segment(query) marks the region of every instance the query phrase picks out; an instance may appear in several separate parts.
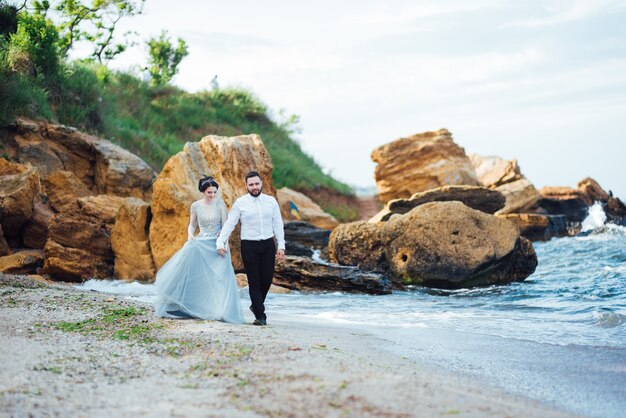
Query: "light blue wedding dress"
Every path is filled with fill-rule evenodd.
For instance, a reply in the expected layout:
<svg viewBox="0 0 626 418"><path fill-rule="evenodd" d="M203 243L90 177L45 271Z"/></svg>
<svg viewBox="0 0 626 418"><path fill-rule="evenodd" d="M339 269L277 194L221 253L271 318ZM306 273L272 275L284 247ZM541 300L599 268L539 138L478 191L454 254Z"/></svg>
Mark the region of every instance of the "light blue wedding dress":
<svg viewBox="0 0 626 418"><path fill-rule="evenodd" d="M195 201L190 208L189 240L158 271L155 284L157 299L155 303L155 312L157 316L171 318L191 317L200 319L217 320L234 323L243 323L243 315L234 271L229 253L223 258L216 252L216 239L226 218L226 208L223 200L217 200L208 205L203 201ZM194 239L193 235L196 228L198 224L200 232Z"/></svg>

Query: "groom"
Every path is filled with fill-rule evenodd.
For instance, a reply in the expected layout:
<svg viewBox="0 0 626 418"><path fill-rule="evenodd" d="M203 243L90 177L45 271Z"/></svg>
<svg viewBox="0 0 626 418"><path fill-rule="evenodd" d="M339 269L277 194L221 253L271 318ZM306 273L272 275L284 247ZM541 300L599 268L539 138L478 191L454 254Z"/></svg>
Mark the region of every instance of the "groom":
<svg viewBox="0 0 626 418"><path fill-rule="evenodd" d="M241 221L241 254L248 281L251 304L251 309L255 316L254 325L266 325L266 319L264 301L272 283L275 264L275 260L282 260L284 256L285 243L283 225L279 206L275 198L262 193L262 180L260 174L255 171L250 171L245 177L246 188L249 193L237 199L229 212L228 217L216 242L217 252L224 257L226 253L225 244L238 222ZM277 238L278 251L273 238Z"/></svg>

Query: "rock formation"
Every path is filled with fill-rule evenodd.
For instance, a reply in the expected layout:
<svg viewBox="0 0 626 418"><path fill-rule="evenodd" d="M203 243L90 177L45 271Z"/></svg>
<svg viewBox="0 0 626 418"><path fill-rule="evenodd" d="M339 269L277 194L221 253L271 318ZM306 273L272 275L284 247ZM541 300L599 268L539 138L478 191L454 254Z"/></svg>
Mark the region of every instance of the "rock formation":
<svg viewBox="0 0 626 418"><path fill-rule="evenodd" d="M49 222L48 240L44 248L45 259L43 271L57 280L72 281L80 281L90 278L109 278L113 276L113 254L110 238L111 226L94 215L87 215L79 211L71 211L55 214Z"/></svg>
<svg viewBox="0 0 626 418"><path fill-rule="evenodd" d="M4 239L13 247L21 245L21 229L26 222L32 217L33 211L33 201L40 189L39 178L35 169L31 166L9 162L3 158L0 158L0 224L2 227ZM11 245L13 241L15 244Z"/></svg>
<svg viewBox="0 0 626 418"><path fill-rule="evenodd" d="M286 256L283 262L277 264L273 284L293 290L312 290L341 291L374 294L384 294L391 293L391 282L383 275L376 273L362 271L356 268L337 265L320 263L306 257Z"/></svg>
<svg viewBox="0 0 626 418"><path fill-rule="evenodd" d="M576 189L568 187L545 187L540 190L541 198L539 202L539 206L544 209L550 214L564 214L569 222L579 223L583 221L586 216L588 211L588 207L592 205L592 200L584 193Z"/></svg>
<svg viewBox="0 0 626 418"><path fill-rule="evenodd" d="M521 173L520 169L516 160L505 160L499 157L491 156L481 156L473 154L470 159L476 171L480 183L485 187L497 190L505 196L506 200L505 206L499 210L499 214L526 212L536 206L540 196L534 186Z"/></svg>
<svg viewBox="0 0 626 418"><path fill-rule="evenodd" d="M550 215L535 213L514 213L498 215L498 217L508 220L515 224L519 228L521 236L533 241L547 241L554 237L562 237L568 235L568 225L565 215Z"/></svg>
<svg viewBox="0 0 626 418"><path fill-rule="evenodd" d="M504 207L505 203L505 198L500 192L483 187L475 186L444 186L429 191L416 193L408 199L394 199L388 202L384 209L369 221L372 222L383 222L388 220L393 214L403 214L422 204L437 201L459 201L472 208L487 213L492 214Z"/></svg>
<svg viewBox="0 0 626 418"><path fill-rule="evenodd" d="M321 207L307 196L301 193L285 187L277 190L277 199L281 208L281 212L284 222L296 220L307 222L319 228L331 230L338 225L338 221L331 215L323 211ZM298 209L300 219L295 218L291 212L291 202L293 202Z"/></svg>
<svg viewBox="0 0 626 418"><path fill-rule="evenodd" d="M392 199L403 198L408 198L415 193L428 190L447 185L480 185L472 165L464 150L452 140L452 135L445 128L434 132L427 132L409 137L399 139L375 149L372 153L372 160L378 164L375 170L375 178L381 201L385 204Z"/></svg>
<svg viewBox="0 0 626 418"><path fill-rule="evenodd" d="M54 124L39 123L20 117L14 125L3 128L0 132L0 138L5 151L11 160L25 164L29 163L36 169L43 180L56 171L70 171L94 194L109 194L123 197L130 196L149 200L155 173L143 160L122 148L103 139L80 132L73 128Z"/></svg>
<svg viewBox="0 0 626 418"><path fill-rule="evenodd" d="M469 208L459 201L427 203L416 207L406 214L393 217L388 222L375 224L360 222L340 226L331 234L330 249L331 259L344 264L351 264L377 271L384 270L398 284L417 284L429 287L454 288L469 287L523 280L533 272L537 264L537 259L530 242L520 236L516 227L509 221Z"/></svg>
<svg viewBox="0 0 626 418"><path fill-rule="evenodd" d="M0 272L7 274L27 274L36 272L43 264L43 252L40 250L24 250L13 253L13 254L0 257Z"/></svg>
<svg viewBox="0 0 626 418"><path fill-rule="evenodd" d="M121 206L117 214L111 236L111 243L115 258L114 274L117 279L149 281L154 279L156 271L151 252L148 233L151 217L150 207L148 203L136 198L128 198Z"/></svg>
<svg viewBox="0 0 626 418"><path fill-rule="evenodd" d="M220 193L229 209L236 199L246 193L244 177L250 170L257 170L263 177L263 192L275 196L275 191L272 184L272 163L269 155L258 135L245 135L234 137L206 136L199 142L188 142L182 151L169 159L154 183L152 205L152 220L149 233L151 250L156 267L160 268L186 241L189 218L189 208L192 202L202 197L197 188L198 180L204 175L212 175L220 185ZM243 267L239 254L239 233L236 229L232 234L230 243L235 269L239 270Z"/></svg>
<svg viewBox="0 0 626 418"><path fill-rule="evenodd" d="M364 270L379 272L386 272L389 268L386 258L385 248L381 239L381 231L384 223L376 223L359 221L350 223L341 224L331 232L329 247L330 262L354 266Z"/></svg>

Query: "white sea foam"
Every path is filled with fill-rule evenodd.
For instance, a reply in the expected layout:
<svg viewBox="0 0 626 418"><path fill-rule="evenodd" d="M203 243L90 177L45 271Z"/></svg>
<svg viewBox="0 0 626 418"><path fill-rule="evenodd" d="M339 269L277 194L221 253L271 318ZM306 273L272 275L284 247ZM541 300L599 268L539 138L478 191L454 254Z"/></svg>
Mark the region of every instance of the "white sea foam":
<svg viewBox="0 0 626 418"><path fill-rule="evenodd" d="M74 287L84 290L88 290L111 294L121 295L134 300L138 300L146 302L153 302L156 295L156 291L154 285L151 283L130 282L119 280L104 280L92 279Z"/></svg>
<svg viewBox="0 0 626 418"><path fill-rule="evenodd" d="M582 232L590 231L603 226L605 223L607 218L601 203L600 202L596 202L589 208L587 217L583 220L582 225Z"/></svg>

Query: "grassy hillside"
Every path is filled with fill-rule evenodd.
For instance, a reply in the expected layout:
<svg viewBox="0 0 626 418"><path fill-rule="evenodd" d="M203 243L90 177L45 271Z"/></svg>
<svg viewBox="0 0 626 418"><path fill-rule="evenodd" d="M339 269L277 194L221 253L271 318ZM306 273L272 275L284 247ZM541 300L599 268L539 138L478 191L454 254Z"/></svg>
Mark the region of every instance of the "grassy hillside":
<svg viewBox="0 0 626 418"><path fill-rule="evenodd" d="M255 133L260 135L269 151L274 165L273 181L277 188L288 187L305 192L315 199L323 208L343 221L354 220L357 215L350 187L325 174L314 160L302 150L299 144L290 137L290 126L278 124L270 118L267 106L247 91L235 89L213 90L192 94L171 86L155 87L131 74L111 71L105 66L82 62L61 63L55 74L23 74L11 67L5 51L0 44L0 124L10 123L18 115L48 120L76 127L110 140L139 155L158 172L170 156L180 151L186 141L196 141L207 134L232 135ZM328 196L329 191L338 198L331 199L315 197Z"/></svg>

